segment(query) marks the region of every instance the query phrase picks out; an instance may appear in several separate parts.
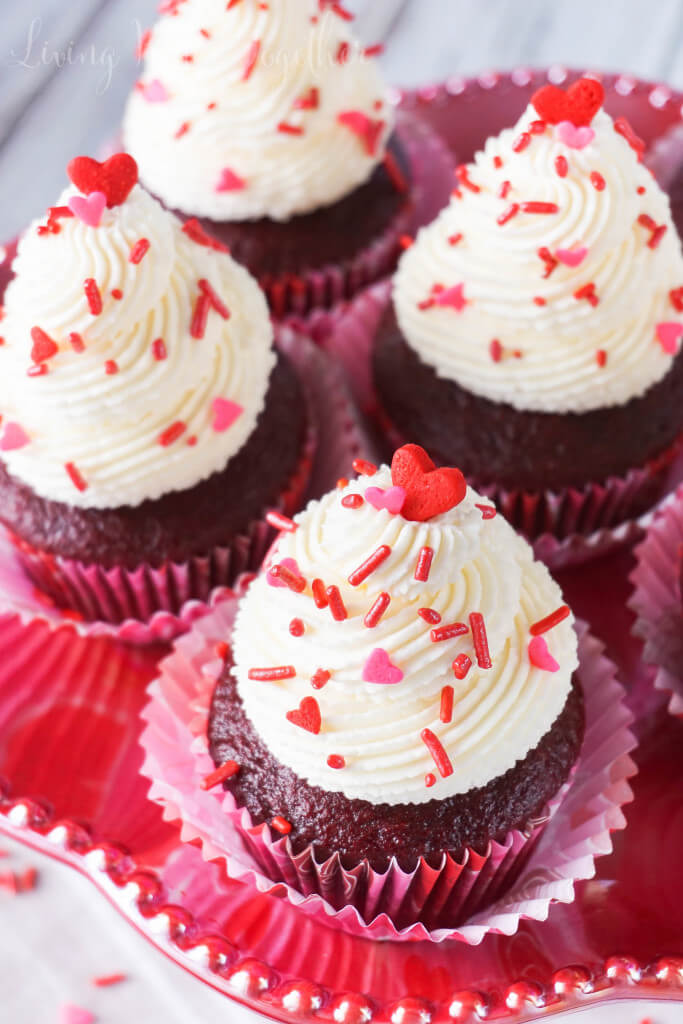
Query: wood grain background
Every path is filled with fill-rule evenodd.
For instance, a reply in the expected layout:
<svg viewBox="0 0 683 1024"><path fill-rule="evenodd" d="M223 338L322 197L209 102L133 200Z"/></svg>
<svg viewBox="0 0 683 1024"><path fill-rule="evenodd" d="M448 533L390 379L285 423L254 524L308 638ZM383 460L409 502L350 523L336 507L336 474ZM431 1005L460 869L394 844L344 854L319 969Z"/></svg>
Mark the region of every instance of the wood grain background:
<svg viewBox="0 0 683 1024"><path fill-rule="evenodd" d="M73 154L93 152L117 128L127 94L138 73L134 52L141 30L153 21L159 0L0 0L0 181L3 199L0 209L0 237L8 237L53 202L64 183L64 167ZM455 73L468 74L523 65L564 64L588 69L629 71L640 76L683 87L683 0L572 0L346 0L358 16L357 34L366 42L384 42L387 48L382 59L388 80L401 86L429 83Z"/></svg>

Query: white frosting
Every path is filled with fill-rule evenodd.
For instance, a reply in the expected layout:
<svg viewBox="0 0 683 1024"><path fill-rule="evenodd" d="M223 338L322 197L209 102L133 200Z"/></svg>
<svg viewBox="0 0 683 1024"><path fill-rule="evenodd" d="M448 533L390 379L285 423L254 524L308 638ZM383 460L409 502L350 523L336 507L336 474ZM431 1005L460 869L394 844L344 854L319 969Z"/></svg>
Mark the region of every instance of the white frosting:
<svg viewBox="0 0 683 1024"><path fill-rule="evenodd" d="M561 667L555 674L533 667L528 657L529 626L562 605L561 591L542 564L534 561L530 546L499 516L485 521L475 503L484 501L471 490L457 508L421 524L365 504L359 510L342 507L341 498L373 486L390 487L390 470L383 466L373 478L362 478L310 505L297 517L297 532L282 534L272 561L294 558L309 586L300 594L270 585L263 574L253 583L241 604L233 636L234 671L247 715L275 757L313 785L376 803L422 802L465 792L499 777L534 748L564 708L577 662L577 643L571 615L548 633L546 643ZM424 606L440 612L442 623L465 622L473 611L484 615L493 667L487 670L478 668L471 634L436 643L430 640L431 627L417 613ZM382 647L405 676L397 685L362 682L363 668L372 650ZM339 587L349 616L344 622L334 621L329 608L317 609L309 585L318 576ZM318 736L289 722L285 715L309 695L317 699L323 720ZM347 576L382 544L392 548L390 557L359 587L350 586ZM454 774L442 779L420 735L425 727L433 730L451 759ZM250 667L295 666L297 677L278 682L249 680ZM363 619L381 591L391 594L391 602L376 628L365 627ZM414 581L415 564L423 545L435 550L428 583ZM440 722L440 693L445 684L455 687L452 723ZM464 681L457 681L450 665L459 653L466 653L474 662ZM332 674L324 688L315 691L309 680L320 667ZM288 624L299 617L306 628L302 637L291 636ZM326 765L329 754L342 755L347 765L341 770ZM436 785L426 788L425 774L436 774Z"/></svg>
<svg viewBox="0 0 683 1024"><path fill-rule="evenodd" d="M3 424L16 421L30 438L24 447L0 452L10 472L44 498L84 507L114 507L137 504L171 491L189 488L225 466L251 435L261 411L275 359L267 305L254 279L228 256L190 241L179 222L138 185L122 205L104 211L100 227L89 227L76 217L61 220L59 234L38 235L36 221L22 237L14 264L15 278L7 290L0 353L0 409ZM194 339L190 330L201 279L207 279L231 314L227 321L211 309L203 339ZM40 326L60 348L47 362L48 374L30 377L33 326ZM213 429L213 404L216 397L239 404L244 410L227 430ZM85 298L84 280L95 279L103 300L102 314L94 317ZM165 447L158 437L178 420L187 426L181 437ZM144 236L151 246L137 266L129 260L131 247ZM88 486L80 492L64 468L72 462ZM152 345L159 337L166 343L167 359L155 360ZM86 350L77 354L68 340L71 332L81 334ZM114 360L119 372L108 375L104 364ZM60 197L61 206L77 191L72 187ZM112 297L112 288L124 292L120 301Z"/></svg>
<svg viewBox="0 0 683 1024"><path fill-rule="evenodd" d="M531 105L516 126L489 140L467 171L478 192L463 187L433 224L421 230L413 247L403 255L395 280L394 299L399 323L408 342L439 376L454 381L471 392L527 410L580 413L595 408L621 404L641 394L668 372L673 358L657 340L656 324L683 320L670 301L668 291L683 284L683 256L667 198L604 111L592 121L593 142L579 150L558 141L558 129L550 124L518 153L512 145L538 116ZM449 288L463 283L464 310L442 305L419 309L437 283ZM546 279L540 246L555 256L557 250L588 249L583 261L573 268L560 262ZM502 226L496 220L511 204L527 201L551 202L560 208L554 214L519 213ZM652 232L637 222L642 213L668 228L657 248L647 247ZM596 306L573 297L576 290L593 281L599 301ZM554 167L558 155L567 159L568 174L561 178ZM503 348L502 359L494 362L489 345L495 338ZM605 189L598 191L589 177L595 171L604 178ZM506 198L498 196L504 181L511 182ZM605 366L598 365L599 351L606 353ZM460 233L463 238L455 245L448 241ZM534 304L536 296L545 300L545 305Z"/></svg>
<svg viewBox="0 0 683 1024"><path fill-rule="evenodd" d="M335 202L366 181L382 157L393 119L374 58L365 57L351 34L349 23L330 9L321 14L318 0L280 0L263 6L255 0L243 0L227 11L226 0L195 0L179 5L176 15L163 17L153 29L141 84L130 97L124 121L124 142L138 162L143 183L169 207L216 220L285 219ZM337 121L340 112L359 111L372 120L384 122L373 156L350 127ZM226 167L245 184L241 189L218 190ZM296 108L312 89L318 89L317 109ZM255 43L260 44L253 68L245 81L245 72ZM301 134L290 134L277 130L282 123L301 129ZM340 46L350 48L347 61L337 60ZM178 130L185 124L189 128L178 138Z"/></svg>

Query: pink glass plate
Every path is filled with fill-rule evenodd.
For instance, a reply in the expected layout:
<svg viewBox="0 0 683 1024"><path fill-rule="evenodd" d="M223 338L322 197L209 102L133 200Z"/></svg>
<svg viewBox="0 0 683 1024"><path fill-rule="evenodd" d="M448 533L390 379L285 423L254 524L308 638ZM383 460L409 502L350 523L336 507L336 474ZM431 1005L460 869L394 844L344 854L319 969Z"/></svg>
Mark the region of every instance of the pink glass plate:
<svg viewBox="0 0 683 1024"><path fill-rule="evenodd" d="M149 940L206 983L280 1021L310 1019L339 1024L443 1024L447 1021L533 1019L565 1007L618 997L683 998L683 814L679 781L683 776L683 723L666 713L665 698L652 687L651 674L640 661L641 647L630 635L633 617L626 606L633 555L622 551L557 574L571 604L606 646L628 689L640 741L634 802L626 807L628 829L614 834L614 852L598 859L596 877L578 884L575 903L552 907L547 922L523 922L515 937L488 935L477 948L452 944L375 942L345 934L300 914L287 901L225 878L218 866L204 863L197 848L179 843L177 829L164 822L159 808L146 800L147 782L138 774L143 755L138 743L146 688L166 647L137 650L105 638L86 638L36 622L24 627L15 615L0 619L0 774L9 781L0 798L0 828L80 869ZM427 115L467 157L484 136L514 119L545 74L521 71L467 82L453 79L445 86L404 97L405 105ZM609 78L610 110L629 115L636 131L651 141L678 120L682 96L655 87Z"/></svg>

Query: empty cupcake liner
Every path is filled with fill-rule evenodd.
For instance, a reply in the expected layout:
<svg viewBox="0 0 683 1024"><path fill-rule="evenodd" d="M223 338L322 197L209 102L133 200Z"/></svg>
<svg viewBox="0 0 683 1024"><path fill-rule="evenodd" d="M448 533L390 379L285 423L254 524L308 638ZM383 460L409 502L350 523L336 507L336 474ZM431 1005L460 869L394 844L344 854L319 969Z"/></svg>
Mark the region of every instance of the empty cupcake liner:
<svg viewBox="0 0 683 1024"><path fill-rule="evenodd" d="M670 713L683 719L683 596L681 592L680 579L683 554L683 485L662 507L650 525L645 539L636 549L637 566L630 577L635 589L629 603L636 616L633 633L644 641L643 661L654 668L654 686L668 695Z"/></svg>
<svg viewBox="0 0 683 1024"><path fill-rule="evenodd" d="M345 265L331 265L297 275L281 275L274 281L261 278L260 283L268 297L273 315L320 343L329 335L345 302L393 271L402 248L402 236L412 236L419 226L432 220L448 200L453 186L454 156L442 140L425 121L414 115L398 111L396 133L407 156L411 171L410 200L373 244Z"/></svg>
<svg viewBox="0 0 683 1024"><path fill-rule="evenodd" d="M554 569L583 562L642 537L644 528L662 499L683 481L683 437L651 463L631 469L623 476L613 476L602 482L556 491L531 492L482 483L470 475L469 482L495 503L511 524L526 536L538 557ZM343 366L356 399L391 447L395 448L413 439L403 438L379 407L372 383L371 350L379 325L391 299L391 285L383 282L356 299L339 319L325 346Z"/></svg>
<svg viewBox="0 0 683 1024"><path fill-rule="evenodd" d="M159 677L149 688L149 701L142 715L147 724L141 739L145 754L142 772L152 781L149 796L162 805L165 820L181 822L181 839L201 845L205 859L221 861L229 877L248 880L261 891L286 898L304 913L358 935L379 939L440 941L450 938L477 945L487 933L514 934L523 918L546 920L552 902L572 902L576 880L593 877L595 856L611 852L610 831L626 827L621 807L633 797L627 780L637 771L629 753L637 743L629 728L632 718L611 662L604 656L602 645L580 624L580 679L585 697L587 727L582 752L572 779L526 832L512 831L499 843L492 843L485 857L470 851L461 865L445 854L439 869L422 862L413 872L403 872L394 860L385 872L376 872L366 863L346 871L337 855L321 863L311 848L294 855L288 838L273 839L268 825L254 825L247 809L238 807L232 795L217 787L207 792L200 788L200 781L214 770L206 733L212 693L223 666L215 646L230 639L240 589L178 642L172 655L161 664ZM456 914L466 922L456 927L432 927L431 923Z"/></svg>
<svg viewBox="0 0 683 1024"><path fill-rule="evenodd" d="M243 573L258 570L277 532L264 520L256 520L228 545L180 564L170 563L157 568L145 564L131 571L120 567L109 570L35 551L0 528L0 611L15 611L26 621L39 617L53 626L70 625L81 633L114 635L127 643L142 644L167 641L185 631L223 596L224 589ZM278 332L278 344L298 371L307 395L310 427L299 463L278 501L271 506L290 516L301 507L306 498L330 490L340 476L351 471L352 459L367 452L367 444L338 368L309 340L282 326Z"/></svg>

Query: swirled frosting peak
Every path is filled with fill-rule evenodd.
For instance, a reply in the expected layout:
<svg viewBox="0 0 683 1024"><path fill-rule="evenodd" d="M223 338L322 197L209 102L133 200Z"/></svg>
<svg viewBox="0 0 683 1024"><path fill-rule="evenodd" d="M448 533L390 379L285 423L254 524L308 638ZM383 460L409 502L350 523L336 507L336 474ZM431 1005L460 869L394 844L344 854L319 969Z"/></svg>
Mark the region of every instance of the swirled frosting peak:
<svg viewBox="0 0 683 1024"><path fill-rule="evenodd" d="M333 203L366 181L382 158L393 120L373 55L359 47L350 31L350 17L341 4L306 0L281 0L266 4L251 0L187 0L171 5L146 40L144 73L129 101L124 121L124 142L139 164L142 182L169 207L218 221L266 218L283 220Z"/></svg>
<svg viewBox="0 0 683 1024"><path fill-rule="evenodd" d="M641 162L642 145L622 117L614 120L599 107L603 92L598 82L583 78L566 92L549 86L539 91L515 126L488 140L471 164L458 168L458 184L449 205L403 256L395 279L394 300L399 324L408 343L438 375L492 401L508 403L522 410L577 413L620 404L641 395L666 374L679 350L683 327L683 255L666 196Z"/></svg>
<svg viewBox="0 0 683 1024"><path fill-rule="evenodd" d="M269 563L242 600L233 635L234 672L245 711L274 756L311 784L375 803L418 803L469 791L503 774L537 745L565 706L578 657L573 619L547 569L534 559L530 547L485 500L469 489L426 517L407 519L400 510L413 493L413 482L398 483L395 469L363 467L366 474L309 505L281 535Z"/></svg>
<svg viewBox="0 0 683 1024"><path fill-rule="evenodd" d="M84 162L73 175L84 190L68 187L44 220L31 224L20 241L5 301L0 357L0 456L11 474L45 498L81 507L134 506L169 492L189 488L224 467L246 442L261 412L275 359L267 305L254 279L190 222L185 226L131 179L130 157L116 163Z"/></svg>

